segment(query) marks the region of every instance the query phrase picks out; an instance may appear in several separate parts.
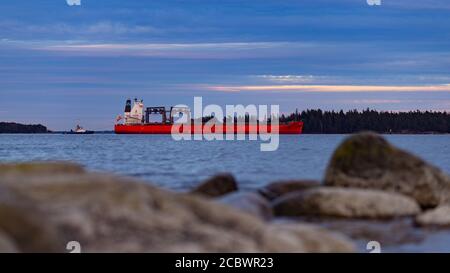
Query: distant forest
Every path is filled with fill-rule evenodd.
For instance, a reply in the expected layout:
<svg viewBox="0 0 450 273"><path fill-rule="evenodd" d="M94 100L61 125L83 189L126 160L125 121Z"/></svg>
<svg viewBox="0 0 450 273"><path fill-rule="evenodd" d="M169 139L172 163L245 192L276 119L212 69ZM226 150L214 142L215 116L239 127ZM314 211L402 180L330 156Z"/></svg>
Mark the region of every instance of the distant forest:
<svg viewBox="0 0 450 273"><path fill-rule="evenodd" d="M47 133L49 132L45 126L38 124L40 125L27 125L9 122L0 122L0 133Z"/></svg>
<svg viewBox="0 0 450 273"><path fill-rule="evenodd" d="M319 109L315 110L311 109L286 115L282 114L279 119L280 123L300 120L304 122L303 133L318 134L348 134L368 130L380 133L386 133L405 134L410 133L414 134L437 133L450 133L450 112L419 111L401 112L386 112L367 109L363 111L352 110L346 112L342 111L324 111ZM242 120L249 124L250 118L247 114L245 117L234 117L234 122ZM203 123L211 120L214 116L203 117ZM256 121L256 117L252 117L253 122ZM229 118L224 118L225 124Z"/></svg>
<svg viewBox="0 0 450 273"><path fill-rule="evenodd" d="M382 133L450 133L450 112L411 111L409 112L380 112L373 110L367 109L363 111L352 110L347 112L341 111L338 112L334 111L308 110L287 115L282 115L279 122L286 122L296 120L302 120L304 123L304 133L330 134L346 134L366 130Z"/></svg>

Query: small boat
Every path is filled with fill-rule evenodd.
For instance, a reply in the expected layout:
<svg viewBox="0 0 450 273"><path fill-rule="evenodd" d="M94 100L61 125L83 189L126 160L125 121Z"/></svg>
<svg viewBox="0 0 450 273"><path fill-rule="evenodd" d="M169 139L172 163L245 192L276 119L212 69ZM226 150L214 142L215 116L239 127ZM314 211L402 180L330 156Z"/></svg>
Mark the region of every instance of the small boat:
<svg viewBox="0 0 450 273"><path fill-rule="evenodd" d="M82 127L79 125L77 125L75 129L76 130L70 130L72 131L65 133L68 134L94 134L94 131L90 131L86 130Z"/></svg>

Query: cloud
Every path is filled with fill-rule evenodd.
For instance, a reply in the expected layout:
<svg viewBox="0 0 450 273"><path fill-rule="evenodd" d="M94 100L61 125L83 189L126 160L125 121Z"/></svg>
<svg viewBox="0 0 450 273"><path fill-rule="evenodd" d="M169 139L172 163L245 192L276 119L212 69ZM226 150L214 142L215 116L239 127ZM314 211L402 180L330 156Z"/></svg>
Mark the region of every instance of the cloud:
<svg viewBox="0 0 450 273"><path fill-rule="evenodd" d="M112 37L116 35L128 35L160 33L163 30L152 26L143 24L143 25L128 24L120 22L108 21L100 21L88 24L84 23L77 23L55 22L51 24L32 24L11 20L0 21L0 33L6 31L16 36L21 34L37 38L40 37L58 37L62 35L70 37L77 36L77 37L82 36L90 37L94 35L106 35Z"/></svg>
<svg viewBox="0 0 450 273"><path fill-rule="evenodd" d="M28 47L32 49L58 53L81 55L112 56L118 55L123 56L171 57L186 58L209 58L216 59L227 58L258 57L262 58L285 57L297 54L299 50L313 47L313 45L308 43L292 42L235 42L213 43L106 43L102 44L98 43L81 43L42 42L34 43Z"/></svg>
<svg viewBox="0 0 450 273"><path fill-rule="evenodd" d="M318 76L308 75L257 75L256 78L258 78L272 82L281 83L309 83L318 80Z"/></svg>
<svg viewBox="0 0 450 273"><path fill-rule="evenodd" d="M122 23L112 22L98 22L98 23L86 26L84 26L85 32L92 34L102 33L117 34L133 34L154 33L161 31L156 28L150 26L142 25L127 25Z"/></svg>
<svg viewBox="0 0 450 273"><path fill-rule="evenodd" d="M347 103L358 104L370 104L368 105L377 104L397 104L406 102L410 102L408 101L402 100L384 99L359 99L355 100L351 100L343 101ZM422 102L420 101L412 101L415 102Z"/></svg>
<svg viewBox="0 0 450 273"><path fill-rule="evenodd" d="M407 86L440 85L445 84L450 82L450 76L442 74L424 74L420 75L414 74L387 74L380 78L379 74L373 75L369 74L335 75L291 75L256 75L248 76L248 78L254 84L250 85L273 85L271 84L289 85L301 84L318 85L391 85L396 86L409 85ZM247 83L244 85L249 85L251 83Z"/></svg>
<svg viewBox="0 0 450 273"><path fill-rule="evenodd" d="M277 83L313 83L317 80L325 81L326 84L333 84L332 80L326 81L326 77L317 76L309 77L315 74L331 75L344 74L357 74L382 71L384 75L402 74L415 73L413 74L426 73L430 71L445 71L450 63L450 53L442 50L430 51L420 51L421 46L414 46L415 50L406 50L401 47L394 47L388 42L373 43L359 42L315 42L293 41L266 41L196 42L114 42L101 43L81 38L73 40L39 40L27 41L23 40L0 42L0 47L7 45L20 49L45 52L51 55L103 57L114 57L119 56L192 59L232 59L240 61L238 65L236 72L241 69L241 65L256 64L256 59L263 60L273 59L272 61L258 67L254 72L262 72L273 71L274 74L264 74L255 77ZM115 28L116 32L129 31L116 26L99 24L91 27L92 36L100 36L93 33L98 32L106 32L110 28ZM280 67L289 74L276 75ZM243 59L254 59L250 62L241 61ZM283 62L283 68L276 63ZM306 73L297 75L295 72ZM137 32L142 30L133 29Z"/></svg>
<svg viewBox="0 0 450 273"><path fill-rule="evenodd" d="M331 93L335 92L339 93L360 92L450 92L450 84L445 84L446 85L410 86L393 86L371 85L258 85L250 86L252 85L242 86L205 86L204 88L211 91L232 92L320 92Z"/></svg>
<svg viewBox="0 0 450 273"><path fill-rule="evenodd" d="M446 9L450 9L450 3L446 0L423 0L419 1L405 0L396 0L394 1L384 0L382 5L385 5L389 7L401 8L412 9L435 9L439 10Z"/></svg>

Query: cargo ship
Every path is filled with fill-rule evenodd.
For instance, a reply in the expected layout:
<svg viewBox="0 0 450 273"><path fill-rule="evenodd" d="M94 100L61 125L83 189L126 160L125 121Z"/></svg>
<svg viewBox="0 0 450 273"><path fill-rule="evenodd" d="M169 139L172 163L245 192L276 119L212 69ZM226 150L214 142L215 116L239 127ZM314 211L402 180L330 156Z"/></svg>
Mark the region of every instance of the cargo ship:
<svg viewBox="0 0 450 273"><path fill-rule="evenodd" d="M169 111L164 107L146 107L144 111L144 101L135 99L133 105L131 100L126 101L124 116L117 116L116 123L114 128L115 134L172 134L173 126L177 126L175 132L184 133L189 132L193 134L221 133L225 134L229 133L240 134L265 134L272 133L287 134L301 134L303 129L303 121L294 121L286 123L275 124L245 123L233 123L229 124L218 122L212 124L208 122L202 122L199 124L192 122L184 124L174 123L174 116L179 116L186 115L190 121L190 109L185 107L171 107ZM150 115L161 115L162 122L150 122Z"/></svg>

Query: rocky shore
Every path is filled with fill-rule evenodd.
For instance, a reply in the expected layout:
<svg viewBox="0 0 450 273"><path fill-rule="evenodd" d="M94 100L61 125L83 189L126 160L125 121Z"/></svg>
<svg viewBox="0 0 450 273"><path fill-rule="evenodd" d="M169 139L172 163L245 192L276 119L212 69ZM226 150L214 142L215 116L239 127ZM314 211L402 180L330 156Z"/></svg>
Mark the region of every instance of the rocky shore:
<svg viewBox="0 0 450 273"><path fill-rule="evenodd" d="M393 146L380 136L372 133L361 133L349 137L336 150L330 160L323 181L300 180L290 181L277 181L252 192L239 190L239 184L231 174L220 174L205 181L189 192L179 193L166 190L129 178L85 171L80 165L59 162L11 164L0 165L0 252L66 252L67 242L76 241L80 243L82 252L353 252L364 251L368 241L378 241L383 248L395 250L395 246L420 243L434 232L450 231L450 179L448 175L419 158Z"/></svg>

